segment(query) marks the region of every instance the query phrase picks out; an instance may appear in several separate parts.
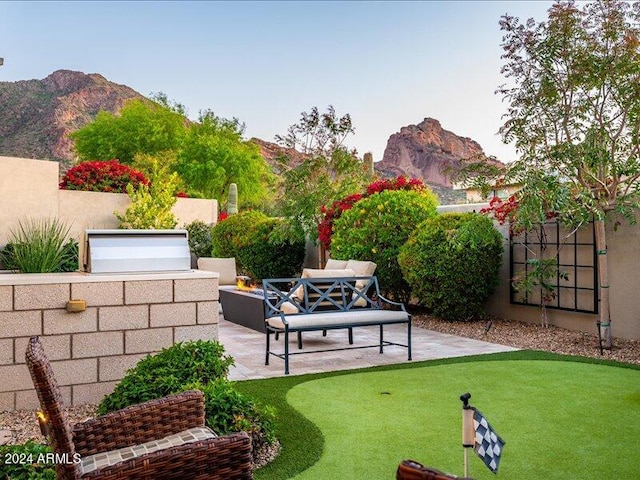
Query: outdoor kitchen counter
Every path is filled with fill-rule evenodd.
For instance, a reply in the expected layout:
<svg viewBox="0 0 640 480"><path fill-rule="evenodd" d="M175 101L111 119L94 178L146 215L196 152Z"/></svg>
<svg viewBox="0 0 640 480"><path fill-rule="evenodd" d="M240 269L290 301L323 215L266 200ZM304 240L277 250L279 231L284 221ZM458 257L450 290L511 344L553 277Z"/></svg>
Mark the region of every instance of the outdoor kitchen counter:
<svg viewBox="0 0 640 480"><path fill-rule="evenodd" d="M201 270L156 272L142 273L105 273L101 274L82 272L48 273L13 273L10 271L0 270L0 285L26 285L41 284L74 283L110 282L119 281L134 281L157 280L172 279L176 280L187 279L196 279L219 278L219 272L214 272Z"/></svg>
<svg viewBox="0 0 640 480"><path fill-rule="evenodd" d="M67 405L98 403L139 360L180 342L218 339L219 304L218 272L184 270L140 273L98 273L0 274L0 379L0 411L37 408L39 403L25 362L25 349L30 337L36 335L41 337L60 383L64 400Z"/></svg>

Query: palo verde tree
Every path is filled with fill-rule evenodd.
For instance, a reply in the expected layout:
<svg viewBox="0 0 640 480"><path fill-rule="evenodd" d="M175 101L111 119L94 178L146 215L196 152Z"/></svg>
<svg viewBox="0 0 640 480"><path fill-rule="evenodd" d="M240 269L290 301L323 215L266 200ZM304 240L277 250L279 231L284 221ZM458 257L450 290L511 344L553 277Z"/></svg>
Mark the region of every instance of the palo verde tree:
<svg viewBox="0 0 640 480"><path fill-rule="evenodd" d="M524 188L517 196L518 208L514 220L526 228L542 224L551 209L563 224L576 228L593 218L599 271L599 316L606 346L611 348L611 328L605 219L611 215L621 216L633 224L640 200L640 18L638 5L620 1L604 0L578 6L572 1L557 2L548 11L548 20L538 23L531 19L524 24L512 16L504 15L499 23L503 32L504 65L501 70L508 82L497 90L509 106L500 132L505 143L514 143L520 159L507 166L505 181L524 184Z"/></svg>
<svg viewBox="0 0 640 480"><path fill-rule="evenodd" d="M80 160L106 160L117 159L122 163L128 165L132 163L136 154L152 155L167 151L178 149L186 132L187 119L184 115L184 107L169 102L164 94L160 93L151 99L135 99L127 101L118 114L105 111L100 111L92 122L69 135L74 142L76 152Z"/></svg>
<svg viewBox="0 0 640 480"><path fill-rule="evenodd" d="M333 106L329 106L325 113L320 113L317 107L312 107L311 112L303 112L299 122L290 126L285 136L276 135L276 142L287 149L294 149L301 153L301 160L296 160L283 152L278 159L278 166L281 180L279 206L282 214L290 219L295 235L301 236L305 235L313 239L317 239L317 227L322 218L321 206L328 205L350 194L361 191L371 178L369 170L362 160L358 158L356 150L347 148L344 141L355 132L349 113L338 117Z"/></svg>
<svg viewBox="0 0 640 480"><path fill-rule="evenodd" d="M210 109L200 113L198 122L191 124L175 163L176 170L189 188L189 192L207 198L227 199L229 184L236 183L239 193L240 207L259 207L269 199L269 187L273 180L272 173L261 154L257 145L243 139L244 125L236 118L230 120L218 117Z"/></svg>

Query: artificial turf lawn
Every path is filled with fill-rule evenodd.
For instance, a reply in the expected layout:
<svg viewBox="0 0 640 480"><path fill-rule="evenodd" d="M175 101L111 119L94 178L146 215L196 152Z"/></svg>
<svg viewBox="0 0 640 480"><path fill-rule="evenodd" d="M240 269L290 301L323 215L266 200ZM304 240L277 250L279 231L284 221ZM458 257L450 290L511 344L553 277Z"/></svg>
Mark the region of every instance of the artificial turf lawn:
<svg viewBox="0 0 640 480"><path fill-rule="evenodd" d="M487 356L408 364L347 372L281 378L237 383L238 388L276 407L279 415L278 435L284 446L277 461L255 473L257 479L373 479L394 478L395 467L404 458L411 458L458 475L462 475L461 419L459 395L467 391L472 393L471 403L482 411L507 443L498 476L507 479L564 479L640 478L640 464L635 451L640 440L640 369L558 360L566 357L535 352L514 352ZM480 480L496 477L471 452L470 475Z"/></svg>

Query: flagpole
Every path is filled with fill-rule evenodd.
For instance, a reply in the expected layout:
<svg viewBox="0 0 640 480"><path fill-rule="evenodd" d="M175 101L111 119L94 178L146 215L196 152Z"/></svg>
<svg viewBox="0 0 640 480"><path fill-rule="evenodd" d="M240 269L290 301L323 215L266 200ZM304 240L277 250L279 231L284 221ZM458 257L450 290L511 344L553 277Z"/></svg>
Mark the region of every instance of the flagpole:
<svg viewBox="0 0 640 480"><path fill-rule="evenodd" d="M471 393L466 393L460 396L460 400L463 402L462 413L462 443L464 454L464 476L469 477L469 467L468 463L469 455L469 449L473 447L475 443L475 435L473 425L473 410L469 404L469 400L471 397Z"/></svg>

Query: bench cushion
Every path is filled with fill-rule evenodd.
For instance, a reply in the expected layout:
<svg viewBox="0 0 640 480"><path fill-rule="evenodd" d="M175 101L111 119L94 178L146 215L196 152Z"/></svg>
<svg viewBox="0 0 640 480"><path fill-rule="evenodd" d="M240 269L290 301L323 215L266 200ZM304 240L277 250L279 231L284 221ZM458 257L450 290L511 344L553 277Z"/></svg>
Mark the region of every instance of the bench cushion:
<svg viewBox="0 0 640 480"><path fill-rule="evenodd" d="M408 313L403 311L385 310L365 309L345 312L334 312L288 315L287 318L289 329L307 328L312 329L316 328L320 329L325 328L354 325L354 326L361 325L385 323L394 323L408 321ZM285 326L280 316L267 318L267 321L270 326L276 328L284 329Z"/></svg>
<svg viewBox="0 0 640 480"><path fill-rule="evenodd" d="M354 271L347 269L318 269L304 268L302 274L301 278L326 278L347 277L351 277L355 276ZM304 300L304 290L302 286L298 286L295 293L300 301Z"/></svg>

